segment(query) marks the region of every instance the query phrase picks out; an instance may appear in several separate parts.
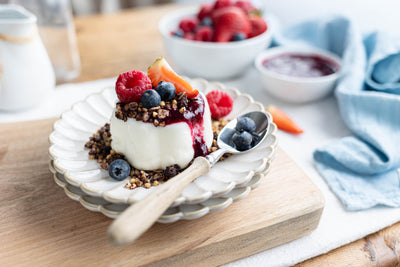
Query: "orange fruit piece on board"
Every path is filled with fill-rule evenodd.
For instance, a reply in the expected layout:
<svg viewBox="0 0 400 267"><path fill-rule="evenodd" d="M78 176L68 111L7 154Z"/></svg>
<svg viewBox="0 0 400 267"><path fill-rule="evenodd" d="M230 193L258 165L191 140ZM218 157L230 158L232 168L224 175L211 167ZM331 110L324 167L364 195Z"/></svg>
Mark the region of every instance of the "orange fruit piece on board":
<svg viewBox="0 0 400 267"><path fill-rule="evenodd" d="M303 130L285 113L280 109L277 107L273 105L268 105L266 109L272 116L273 117L273 121L277 126L280 130L286 131L292 133L298 134L303 133Z"/></svg>
<svg viewBox="0 0 400 267"><path fill-rule="evenodd" d="M151 81L154 88L156 87L160 81L170 82L170 83L174 84L177 93L185 92L189 99L190 98L194 98L199 94L198 90L194 89L190 84L177 74L175 72L168 63L163 57L162 57L155 60L149 67L147 71L147 74Z"/></svg>

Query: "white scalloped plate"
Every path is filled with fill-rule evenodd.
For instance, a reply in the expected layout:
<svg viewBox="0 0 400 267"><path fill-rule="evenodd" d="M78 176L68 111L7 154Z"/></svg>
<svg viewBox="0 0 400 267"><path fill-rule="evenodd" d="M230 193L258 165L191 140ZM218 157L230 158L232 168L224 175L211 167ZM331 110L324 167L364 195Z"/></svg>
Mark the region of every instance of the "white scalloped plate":
<svg viewBox="0 0 400 267"><path fill-rule="evenodd" d="M83 147L89 137L108 121L111 116L113 108L117 99L113 88L109 87L99 93L91 95L83 101L79 102L72 106L71 110L64 112L59 120L54 123L54 130L49 137L50 144L49 153L55 170L60 173L68 184L82 191L88 196L94 197L113 204L131 204L141 199L158 187L153 187L149 189L139 188L131 190L124 187L129 178L123 181L116 181L108 176L108 172L100 168L96 161L88 159L88 150ZM229 194L234 189L243 187L252 180L254 176L263 172L267 167L274 154L277 141L276 133L277 127L272 121L271 116L267 113L271 123L266 138L260 146L248 153L240 155L235 155L215 165L209 173L198 178L187 187L170 207L177 207L183 205L201 204L208 200ZM256 110L264 111L263 105L253 100L251 96L240 93L237 89L225 86L216 82L208 82L203 79L194 79L184 78L197 89L205 93L215 89L227 91L234 100L233 110L226 118L233 119L241 114ZM189 219L189 215L181 217ZM111 217L110 213L102 212Z"/></svg>
<svg viewBox="0 0 400 267"><path fill-rule="evenodd" d="M211 212L215 212L224 209L234 202L238 201L246 197L252 189L256 188L261 182L262 178L268 173L271 167L271 161L268 161L265 169L261 172L255 175L245 184L232 190L228 193L219 197L209 199L199 204L183 204L179 206L169 208L157 221L160 223L171 223L182 219L189 220L199 218ZM56 184L63 188L67 196L76 201L78 201L86 208L92 211L99 212L111 218L115 218L130 205L128 204L118 204L109 202L100 197L91 196L87 194L79 188L69 184L65 179L63 175L56 171L53 165L53 161L51 161L49 166Z"/></svg>

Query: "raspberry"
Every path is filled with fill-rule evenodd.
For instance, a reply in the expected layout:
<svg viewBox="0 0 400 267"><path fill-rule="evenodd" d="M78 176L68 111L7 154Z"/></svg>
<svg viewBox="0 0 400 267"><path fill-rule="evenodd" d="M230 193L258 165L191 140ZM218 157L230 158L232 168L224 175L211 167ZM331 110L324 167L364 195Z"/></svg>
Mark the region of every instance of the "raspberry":
<svg viewBox="0 0 400 267"><path fill-rule="evenodd" d="M249 14L252 11L257 9L252 5L253 4L249 1L243 1L239 0L235 2L234 5L242 9L245 13Z"/></svg>
<svg viewBox="0 0 400 267"><path fill-rule="evenodd" d="M215 10L221 8L227 7L232 5L231 0L217 0L214 4L214 8Z"/></svg>
<svg viewBox="0 0 400 267"><path fill-rule="evenodd" d="M207 26L202 26L204 27L199 28L196 33L195 36L195 40L199 41L203 41L210 42L213 40L213 30L211 27Z"/></svg>
<svg viewBox="0 0 400 267"><path fill-rule="evenodd" d="M219 90L216 90L209 92L206 96L209 106L210 106L211 116L213 119L217 119L225 116L229 114L231 111L233 107L233 100L231 96L226 92Z"/></svg>
<svg viewBox="0 0 400 267"><path fill-rule="evenodd" d="M134 70L120 74L117 80L115 87L116 93L119 100L123 103L140 102L142 94L147 90L152 89L152 85L151 81L147 75L143 72L135 70Z"/></svg>
<svg viewBox="0 0 400 267"><path fill-rule="evenodd" d="M200 21L204 19L206 17L210 17L211 13L213 9L213 5L209 4L205 4L203 5L202 5L198 14L197 15L197 16Z"/></svg>
<svg viewBox="0 0 400 267"><path fill-rule="evenodd" d="M185 18L181 20L179 24L179 28L183 30L184 33L193 32L194 32L194 30L199 23L198 19L196 18Z"/></svg>

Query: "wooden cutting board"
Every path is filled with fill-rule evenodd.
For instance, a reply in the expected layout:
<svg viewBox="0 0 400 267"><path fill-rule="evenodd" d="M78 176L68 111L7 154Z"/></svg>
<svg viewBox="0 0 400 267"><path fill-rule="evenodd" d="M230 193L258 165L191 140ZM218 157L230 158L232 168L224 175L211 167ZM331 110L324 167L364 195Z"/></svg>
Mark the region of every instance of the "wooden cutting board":
<svg viewBox="0 0 400 267"><path fill-rule="evenodd" d="M49 136L55 118L37 121L20 123L0 124L0 241L0 266L33 265L121 265L161 265L186 266L195 264L208 266L226 263L266 250L308 234L317 227L324 205L324 200L319 190L290 158L278 148L269 174L264 178L259 187L254 190L244 199L233 204L221 211L209 214L199 219L168 224L156 224L137 241L125 247L113 247L106 241L106 230L112 220L101 214L89 211L65 195L62 189L55 184L48 168L49 158L47 153Z"/></svg>

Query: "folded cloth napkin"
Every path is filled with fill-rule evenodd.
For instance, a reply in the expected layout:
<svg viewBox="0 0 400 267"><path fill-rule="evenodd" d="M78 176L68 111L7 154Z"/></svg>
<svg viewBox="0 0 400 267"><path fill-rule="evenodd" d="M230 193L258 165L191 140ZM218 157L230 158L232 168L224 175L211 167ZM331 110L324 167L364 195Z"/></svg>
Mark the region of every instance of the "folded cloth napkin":
<svg viewBox="0 0 400 267"><path fill-rule="evenodd" d="M370 208L377 205L385 205L395 207L400 207L400 66L400 45L382 33L374 33L369 35L363 40L362 36L352 21L344 17L333 17L304 22L291 27L276 34L275 42L281 45L309 45L328 50L342 57L341 77L335 90L335 94L343 120L355 135L342 138L315 151L313 156L318 170L332 190L348 210L360 210Z"/></svg>

